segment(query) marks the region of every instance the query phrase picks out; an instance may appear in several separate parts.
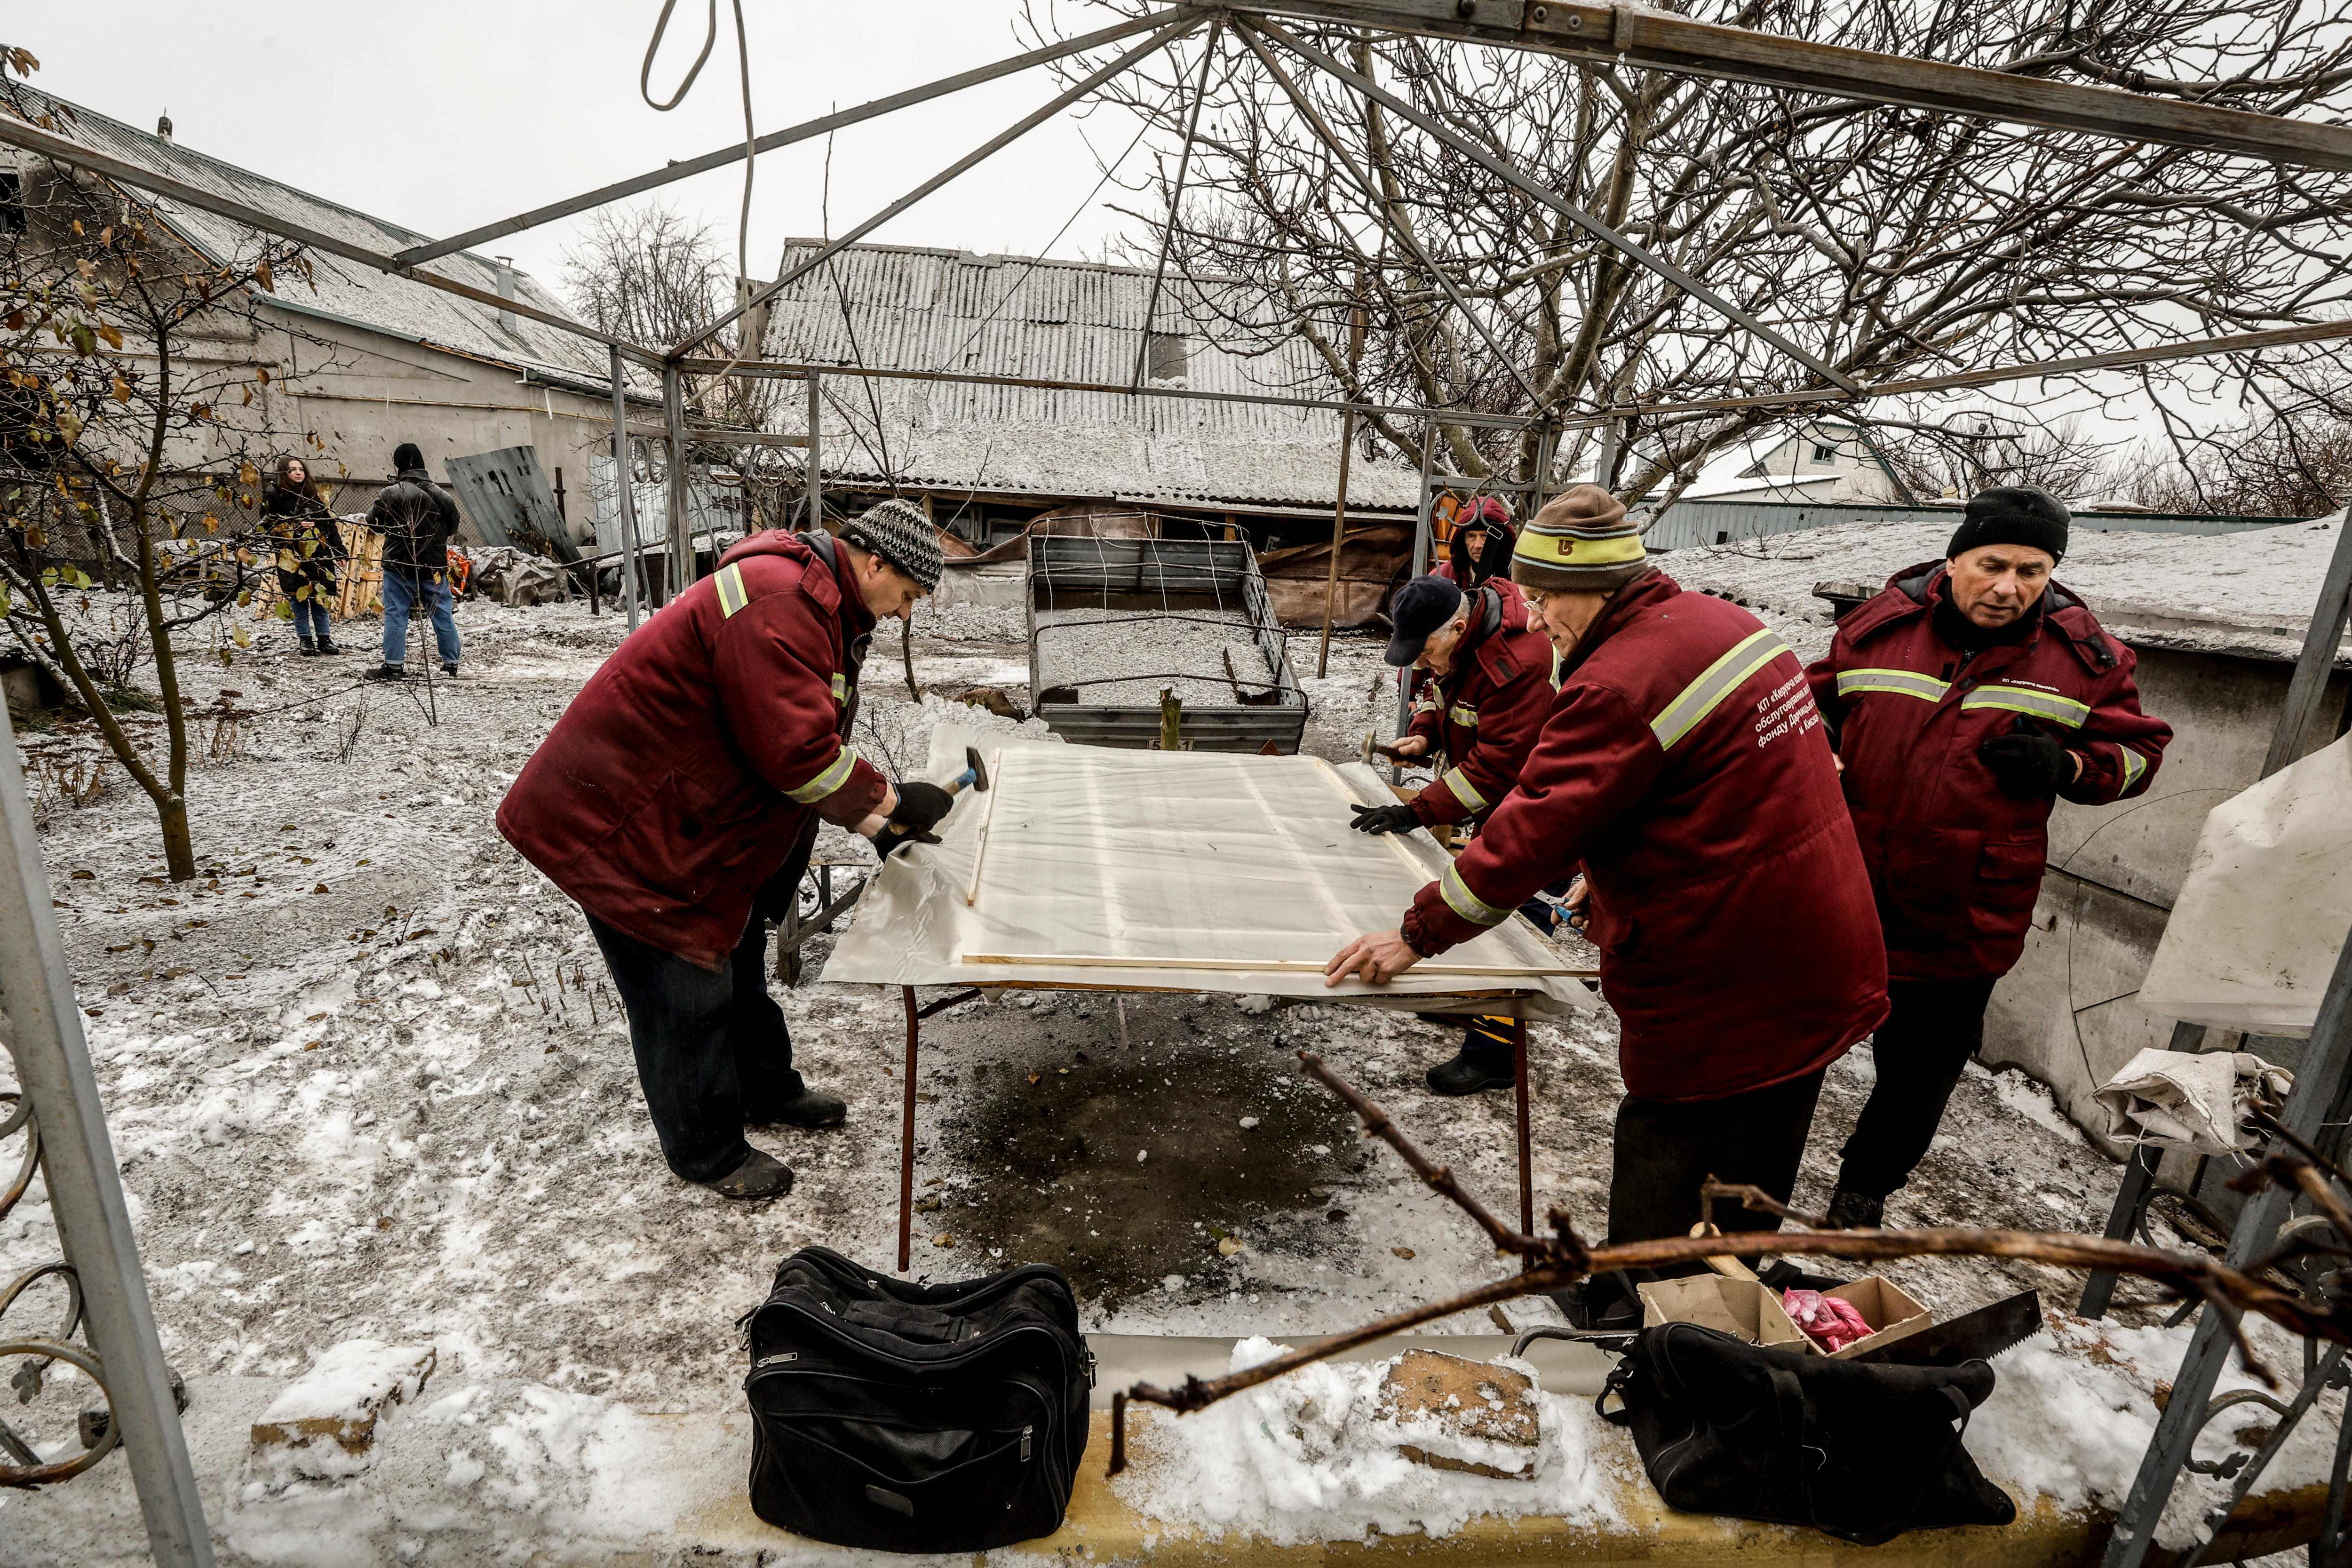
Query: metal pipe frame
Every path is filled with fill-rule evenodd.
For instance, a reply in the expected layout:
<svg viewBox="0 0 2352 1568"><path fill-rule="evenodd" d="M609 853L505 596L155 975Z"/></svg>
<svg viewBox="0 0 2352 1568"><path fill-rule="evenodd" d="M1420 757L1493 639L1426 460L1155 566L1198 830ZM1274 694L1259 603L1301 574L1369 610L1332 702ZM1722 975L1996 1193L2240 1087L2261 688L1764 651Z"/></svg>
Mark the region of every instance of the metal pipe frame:
<svg viewBox="0 0 2352 1568"><path fill-rule="evenodd" d="M1223 26L1223 17L1212 22L1204 43L1200 76L1187 121L1176 176L1170 199L1168 226L1158 256L1139 341L1136 366L1131 384L1139 388L1145 379L1153 325L1181 211L1181 203L1187 181L1199 121Z"/></svg>
<svg viewBox="0 0 2352 1568"><path fill-rule="evenodd" d="M731 361L690 356L677 363L687 374L723 374L800 380L811 374L987 385L1261 405L1430 419L1443 425L1470 427L1525 428L1539 422L1535 416L1454 407L1373 404L1272 394L1229 393L1150 385L1139 388L1125 384L978 373L809 363L797 361Z"/></svg>
<svg viewBox="0 0 2352 1568"><path fill-rule="evenodd" d="M656 370L667 363L663 352L429 272L403 267L392 258L142 168L1 114L0 144L14 145L376 269L518 314L618 351L623 357ZM813 374L948 382L1265 405L1422 418L1466 426L1522 428L1538 422L1535 416L1260 394L1245 394L951 372L761 361L731 362L687 356L679 362L686 374L729 374L804 378ZM2322 321L2126 350L1865 385L1864 396L1906 395L2222 355L2352 338L2352 321ZM1559 429L1589 428L1633 415L1645 416L1847 402L1845 393L1825 389L1806 389L1739 397L1635 405L1555 420ZM1456 36L1435 28L1430 36Z"/></svg>
<svg viewBox="0 0 2352 1568"><path fill-rule="evenodd" d="M1490 351L1504 363L1528 400L1540 412L1546 401L1457 287L1432 258L1407 225L1394 213L1368 172L1360 168L1323 116L1291 77L1265 47L1256 29L1237 21L1236 31L1318 139L1381 216L1383 226L1434 279Z"/></svg>
<svg viewBox="0 0 2352 1568"><path fill-rule="evenodd" d="M624 585L628 626L633 632L640 623L638 541L634 500L633 467L629 453L624 374L620 351L615 347L609 352L614 414L613 445L616 489L616 521L621 534ZM592 566L592 594L594 575L602 567Z"/></svg>
<svg viewBox="0 0 2352 1568"><path fill-rule="evenodd" d="M394 258L135 164L5 114L0 114L0 142L231 220L256 230L294 241L314 250L345 258L387 274L407 277L430 287L605 344L646 365L657 367L663 363L663 353L573 320L427 271L401 265Z"/></svg>
<svg viewBox="0 0 2352 1568"><path fill-rule="evenodd" d="M5 994L19 1083L37 1119L45 1174L54 1220L80 1288L89 1337L102 1369L110 1420L119 1423L154 1560L163 1568L210 1568L214 1556L198 1487L175 1404L91 1060L81 1028L11 725L0 708L0 994Z"/></svg>
<svg viewBox="0 0 2352 1568"><path fill-rule="evenodd" d="M1046 121L1117 75L1202 25L1189 16L1155 33L1140 44L1098 68L1036 110L814 253L665 352L665 360L673 363L749 311L767 302L791 284L830 260L834 256Z"/></svg>
<svg viewBox="0 0 2352 1568"><path fill-rule="evenodd" d="M821 408L821 387L819 376L812 371L805 378L807 408L808 441L805 468L805 487L808 531L822 531L824 527L820 419Z"/></svg>
<svg viewBox="0 0 2352 1568"><path fill-rule="evenodd" d="M1479 147L1441 121L1272 22L1262 20L1262 31L1306 61L1372 100L1630 259L1740 326L1853 397L1866 395L1862 384L1801 348L1748 312L1731 303L1680 268Z"/></svg>
<svg viewBox="0 0 2352 1568"><path fill-rule="evenodd" d="M1081 53L1179 20L1182 9L1171 7L867 102L851 109L833 112L755 139L750 145L751 152L766 153ZM681 161L442 239L410 247L391 258L400 267L411 267L726 166L747 157L746 144L738 142L695 158Z"/></svg>
<svg viewBox="0 0 2352 1568"><path fill-rule="evenodd" d="M677 597L693 580L694 553L691 534L682 376L674 363L664 367L663 390L668 455L667 478L665 493L669 532L665 556L667 564L661 601L665 604Z"/></svg>
<svg viewBox="0 0 2352 1568"><path fill-rule="evenodd" d="M1433 37L1492 44L1603 64L1616 61L1692 76L1920 109L1991 121L2083 132L2129 141L2231 153L2284 166L2352 170L2352 128L1908 57L1882 54L1692 19L1647 6L1537 0L1192 0L1196 6L1261 16L1278 15Z"/></svg>
<svg viewBox="0 0 2352 1568"><path fill-rule="evenodd" d="M2103 1559L2104 1568L2141 1568L2154 1540L2155 1529L2207 1416L2210 1393L2233 1347L2231 1329L2219 1310L2204 1310L2173 1383L2173 1391L2120 1510ZM2347 938L2322 1000L2300 1068L2279 1117L2280 1124L2308 1145L2322 1142L2325 1124L2338 1115L2352 1068L2352 935ZM2238 1218L2223 1261L2239 1269L2270 1251L2292 1208L2292 1194L2273 1184L2249 1199ZM2291 1152L2287 1139L2273 1137L2265 1152Z"/></svg>

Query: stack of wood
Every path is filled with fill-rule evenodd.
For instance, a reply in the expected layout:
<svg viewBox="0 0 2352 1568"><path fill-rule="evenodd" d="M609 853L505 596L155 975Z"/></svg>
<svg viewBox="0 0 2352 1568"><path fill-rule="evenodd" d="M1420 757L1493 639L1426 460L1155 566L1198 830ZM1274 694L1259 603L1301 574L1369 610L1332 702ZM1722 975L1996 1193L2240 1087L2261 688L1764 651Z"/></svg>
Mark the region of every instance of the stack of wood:
<svg viewBox="0 0 2352 1568"><path fill-rule="evenodd" d="M337 567L337 591L329 607L333 620L379 616L382 613L381 589L384 538L354 521L338 519L336 523L348 555ZM274 554L265 564L253 587L252 606L257 610L268 611L285 596L275 566Z"/></svg>

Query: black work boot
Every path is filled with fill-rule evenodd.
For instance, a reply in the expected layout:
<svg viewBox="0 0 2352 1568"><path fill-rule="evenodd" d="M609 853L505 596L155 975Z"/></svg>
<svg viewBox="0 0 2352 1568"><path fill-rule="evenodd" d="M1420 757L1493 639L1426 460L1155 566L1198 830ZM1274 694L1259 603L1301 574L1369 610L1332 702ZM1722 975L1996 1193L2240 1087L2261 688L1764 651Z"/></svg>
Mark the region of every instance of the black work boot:
<svg viewBox="0 0 2352 1568"><path fill-rule="evenodd" d="M784 1125L805 1130L822 1130L840 1127L845 1121L845 1103L841 1098L804 1085L795 1096L759 1108L753 1126Z"/></svg>
<svg viewBox="0 0 2352 1568"><path fill-rule="evenodd" d="M316 657L320 651L315 641L306 636L298 640L298 655L301 657Z"/></svg>
<svg viewBox="0 0 2352 1568"><path fill-rule="evenodd" d="M1825 1216L1828 1229L1880 1228L1883 1224L1885 1197L1868 1194L1840 1186L1833 1194Z"/></svg>
<svg viewBox="0 0 2352 1568"><path fill-rule="evenodd" d="M1619 1278L1612 1276L1581 1281L1563 1291L1551 1293L1551 1300L1560 1308L1570 1327L1580 1331L1605 1333L1633 1333L1643 1326L1643 1313L1639 1296L1632 1294Z"/></svg>
<svg viewBox="0 0 2352 1568"><path fill-rule="evenodd" d="M1444 1096L1466 1096L1490 1089L1512 1088L1516 1081L1516 1060L1511 1054L1465 1049L1449 1060L1428 1069L1424 1079L1431 1091Z"/></svg>
<svg viewBox="0 0 2352 1568"><path fill-rule="evenodd" d="M317 643L317 650L319 654L328 656L340 656L346 651L332 641L331 637L320 636Z"/></svg>
<svg viewBox="0 0 2352 1568"><path fill-rule="evenodd" d="M404 666L398 664L385 663L366 672L362 679L378 681L395 681L404 679Z"/></svg>
<svg viewBox="0 0 2352 1568"><path fill-rule="evenodd" d="M782 1197L791 1191L794 1178L792 1169L755 1147L742 1163L727 1176L703 1184L725 1198L740 1201L761 1201Z"/></svg>

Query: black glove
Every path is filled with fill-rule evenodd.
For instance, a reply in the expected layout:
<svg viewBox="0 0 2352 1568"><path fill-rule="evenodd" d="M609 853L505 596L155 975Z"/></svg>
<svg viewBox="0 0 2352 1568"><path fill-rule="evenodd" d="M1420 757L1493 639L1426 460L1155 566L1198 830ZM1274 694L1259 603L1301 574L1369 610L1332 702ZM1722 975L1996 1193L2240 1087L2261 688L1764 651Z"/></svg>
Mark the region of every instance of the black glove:
<svg viewBox="0 0 2352 1568"><path fill-rule="evenodd" d="M2078 775L2075 756L2053 737L2042 732L2031 718L2020 715L2011 733L1989 738L1979 748L1979 758L1995 775L2005 794L2016 799L2051 798Z"/></svg>
<svg viewBox="0 0 2352 1568"><path fill-rule="evenodd" d="M938 843L940 839L930 830L950 811L954 798L943 788L925 782L917 781L898 784L898 803L877 842L886 856L906 842Z"/></svg>
<svg viewBox="0 0 2352 1568"><path fill-rule="evenodd" d="M1350 807L1356 815L1351 826L1357 830L1375 835L1414 830L1423 825L1414 809L1410 804L1399 804L1375 807L1354 803Z"/></svg>

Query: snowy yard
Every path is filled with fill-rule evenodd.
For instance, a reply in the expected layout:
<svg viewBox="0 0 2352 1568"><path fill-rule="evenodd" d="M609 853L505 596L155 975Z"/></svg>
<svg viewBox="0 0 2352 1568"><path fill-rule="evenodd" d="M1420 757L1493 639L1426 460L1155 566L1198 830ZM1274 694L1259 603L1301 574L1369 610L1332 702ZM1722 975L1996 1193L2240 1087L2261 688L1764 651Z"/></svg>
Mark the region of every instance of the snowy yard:
<svg viewBox="0 0 2352 1568"><path fill-rule="evenodd" d="M784 1003L802 1067L851 1104L845 1131L753 1135L800 1173L788 1201L740 1207L674 1180L660 1163L612 994L581 915L505 847L491 820L508 782L625 628L578 605L517 610L463 605L466 678L438 689L439 726L425 723L420 685L352 688L366 660L298 660L277 632L230 668L188 661L197 705L226 689L263 716L191 785L200 880L167 884L150 807L121 781L89 806L55 803L43 842L169 1358L204 1391L292 1377L342 1341L436 1346L440 1368L420 1409L390 1419L436 1435L424 1490L344 1508L314 1483L207 1499L239 1562L474 1562L394 1545L500 1515L520 1532L620 1542L672 1528L664 1511L596 1504L649 1422L717 1420L741 1409L736 1317L761 1300L778 1259L818 1241L879 1268L893 1260L901 1013L895 994L823 984L824 938ZM1320 1051L1503 1212L1514 1198L1508 1097L1438 1100L1420 1082L1457 1037L1443 1026L1364 1009L1209 997L1009 993L928 1025L920 1090L917 1273L949 1279L1038 1259L1070 1271L1091 1331L1276 1337L1332 1331L1495 1275L1505 1265L1294 1068L1297 1048ZM1893 1204L1890 1220L2098 1230L2117 1174L2023 1079L1971 1072L1917 1181ZM1986 1412L1970 1440L1999 1479L2109 1503L2156 1411L2114 1412L2169 1373L2183 1335L2154 1332L2150 1310L2125 1307L2096 1379L2042 1345L2000 1363L2078 1392ZM1610 1016L1534 1029L1536 1196L1601 1229L1617 1079ZM919 617L914 662L929 688L1019 678L1019 613L965 609ZM99 1560L138 1544L134 1517L95 1535L69 1485L38 1499L0 1497L0 1564ZM1309 749L1341 761L1394 695L1373 637L1343 637L1310 694ZM935 721L1007 724L936 696L909 702L896 637L877 639L865 678L869 756L918 760ZM2034 1285L2053 1309L2072 1303L2080 1278L2030 1265L1916 1261L1887 1271L1942 1312ZM1830 1074L1797 1204L1817 1205L1871 1077L1865 1051ZM38 1189L0 1231L0 1279L58 1251ZM28 734L37 784L75 740ZM318 1543L348 1530L377 1544L335 1558ZM1557 1319L1540 1300L1508 1310L1513 1326Z"/></svg>

